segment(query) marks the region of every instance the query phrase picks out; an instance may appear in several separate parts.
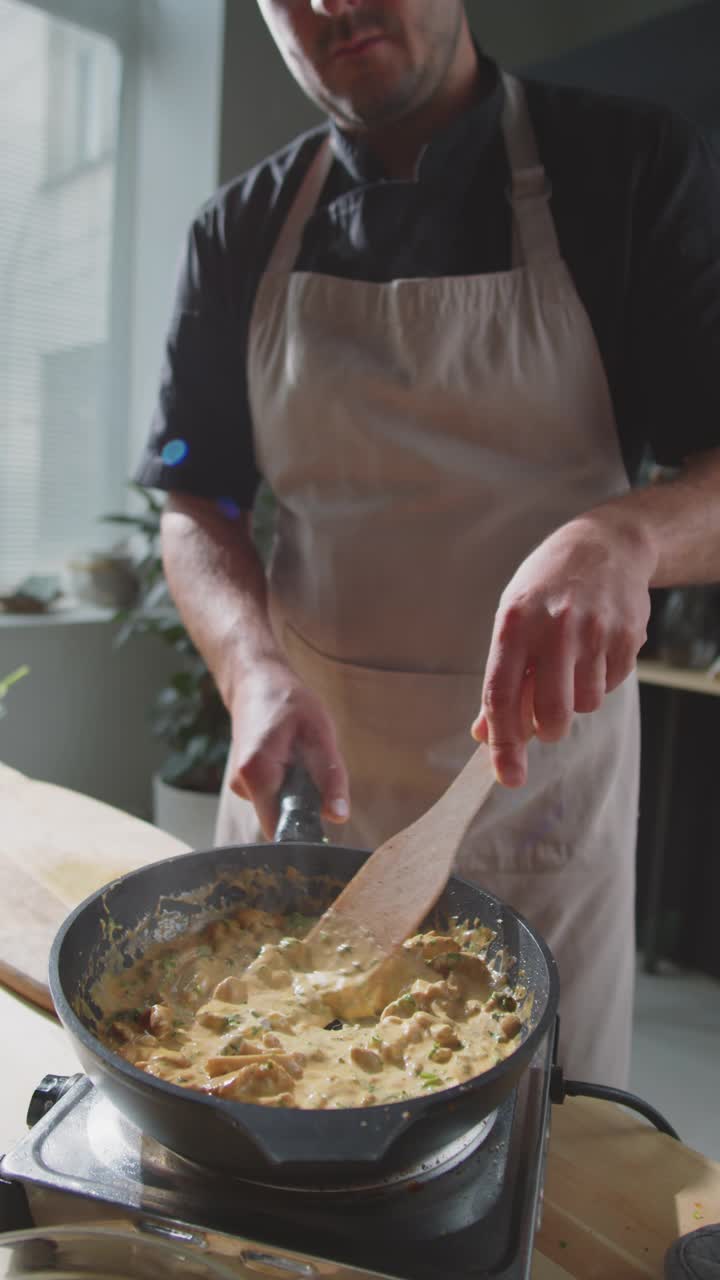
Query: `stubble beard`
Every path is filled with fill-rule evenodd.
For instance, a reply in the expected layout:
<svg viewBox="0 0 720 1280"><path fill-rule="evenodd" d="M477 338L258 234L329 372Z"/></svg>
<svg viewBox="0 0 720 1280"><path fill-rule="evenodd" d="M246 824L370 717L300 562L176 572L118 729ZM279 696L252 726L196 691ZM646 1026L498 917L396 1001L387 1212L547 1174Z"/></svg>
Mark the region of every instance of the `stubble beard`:
<svg viewBox="0 0 720 1280"><path fill-rule="evenodd" d="M459 4L453 32L443 42L442 56L437 61L433 59L416 69L411 69L389 89L373 93L370 89L365 97L359 92L353 99L338 97L323 89L316 96L319 105L333 115L341 125L367 130L396 123L427 103L444 82L456 54L461 34L463 9ZM334 30L332 39L347 41L371 28L371 21L365 15L361 25L345 17L340 19ZM427 48L432 49L437 45L437 35L431 28L427 33ZM442 4L446 0L434 0Z"/></svg>

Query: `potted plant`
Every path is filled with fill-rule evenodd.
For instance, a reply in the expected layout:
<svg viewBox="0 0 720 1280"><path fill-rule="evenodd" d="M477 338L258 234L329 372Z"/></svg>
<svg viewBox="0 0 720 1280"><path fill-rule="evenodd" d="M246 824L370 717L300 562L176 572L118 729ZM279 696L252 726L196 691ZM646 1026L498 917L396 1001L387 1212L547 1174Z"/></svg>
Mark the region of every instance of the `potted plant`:
<svg viewBox="0 0 720 1280"><path fill-rule="evenodd" d="M195 848L210 847L223 772L231 738L230 720L212 676L190 638L170 596L164 576L159 546L161 503L148 489L132 484L144 507L136 514L112 513L103 517L103 521L124 526L143 547L134 563L139 588L133 603L115 615L120 625L114 643L116 647L125 644L131 636L152 634L178 657L178 666L164 687L160 688L149 711L152 734L167 745L167 755L153 779L153 821Z"/></svg>

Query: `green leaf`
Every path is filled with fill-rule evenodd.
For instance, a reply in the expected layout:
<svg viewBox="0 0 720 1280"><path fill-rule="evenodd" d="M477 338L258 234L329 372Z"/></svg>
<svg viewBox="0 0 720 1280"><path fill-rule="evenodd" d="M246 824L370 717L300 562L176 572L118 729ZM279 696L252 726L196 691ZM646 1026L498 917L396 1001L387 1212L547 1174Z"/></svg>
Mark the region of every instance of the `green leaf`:
<svg viewBox="0 0 720 1280"><path fill-rule="evenodd" d="M0 681L0 699L4 697L12 685L29 674L30 668L26 665L22 665Z"/></svg>

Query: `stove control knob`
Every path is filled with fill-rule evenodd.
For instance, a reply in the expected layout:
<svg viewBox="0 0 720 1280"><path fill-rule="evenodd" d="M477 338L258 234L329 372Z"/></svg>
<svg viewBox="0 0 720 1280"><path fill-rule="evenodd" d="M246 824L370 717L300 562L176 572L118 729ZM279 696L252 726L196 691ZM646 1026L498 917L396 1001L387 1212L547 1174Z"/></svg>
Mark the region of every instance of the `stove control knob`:
<svg viewBox="0 0 720 1280"><path fill-rule="evenodd" d="M46 1075L33 1094L27 1111L26 1124L31 1128L48 1113L51 1109L82 1075L78 1074L69 1076Z"/></svg>

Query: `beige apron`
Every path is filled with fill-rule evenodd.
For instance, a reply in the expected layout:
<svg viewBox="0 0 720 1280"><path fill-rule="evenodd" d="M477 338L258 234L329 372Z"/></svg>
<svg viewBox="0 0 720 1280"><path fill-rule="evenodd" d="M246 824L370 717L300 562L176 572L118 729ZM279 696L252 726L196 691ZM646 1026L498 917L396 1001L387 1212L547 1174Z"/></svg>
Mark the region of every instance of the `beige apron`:
<svg viewBox="0 0 720 1280"><path fill-rule="evenodd" d="M249 343L249 380L258 464L279 501L278 535L269 575L272 623L293 667L333 714L351 780L352 822L330 830L333 842L371 848L418 816L439 796L475 748L468 729L480 705L483 675L498 598L520 563L550 532L589 507L628 488L606 379L594 335L560 252L522 86L507 77L504 131L513 174L515 269L482 276L399 280L380 285L293 271L304 226L317 203L331 160L330 145L322 146L288 218L257 295ZM557 956L561 979L561 1060L569 1075L622 1085L628 1069L634 962L634 860L638 791L639 722L636 680L631 677L594 714L575 717L569 737L559 744L530 743L529 783L517 792L497 787L462 847L457 871L509 902L541 931ZM217 835L220 843L258 838L252 809L225 789Z"/></svg>

